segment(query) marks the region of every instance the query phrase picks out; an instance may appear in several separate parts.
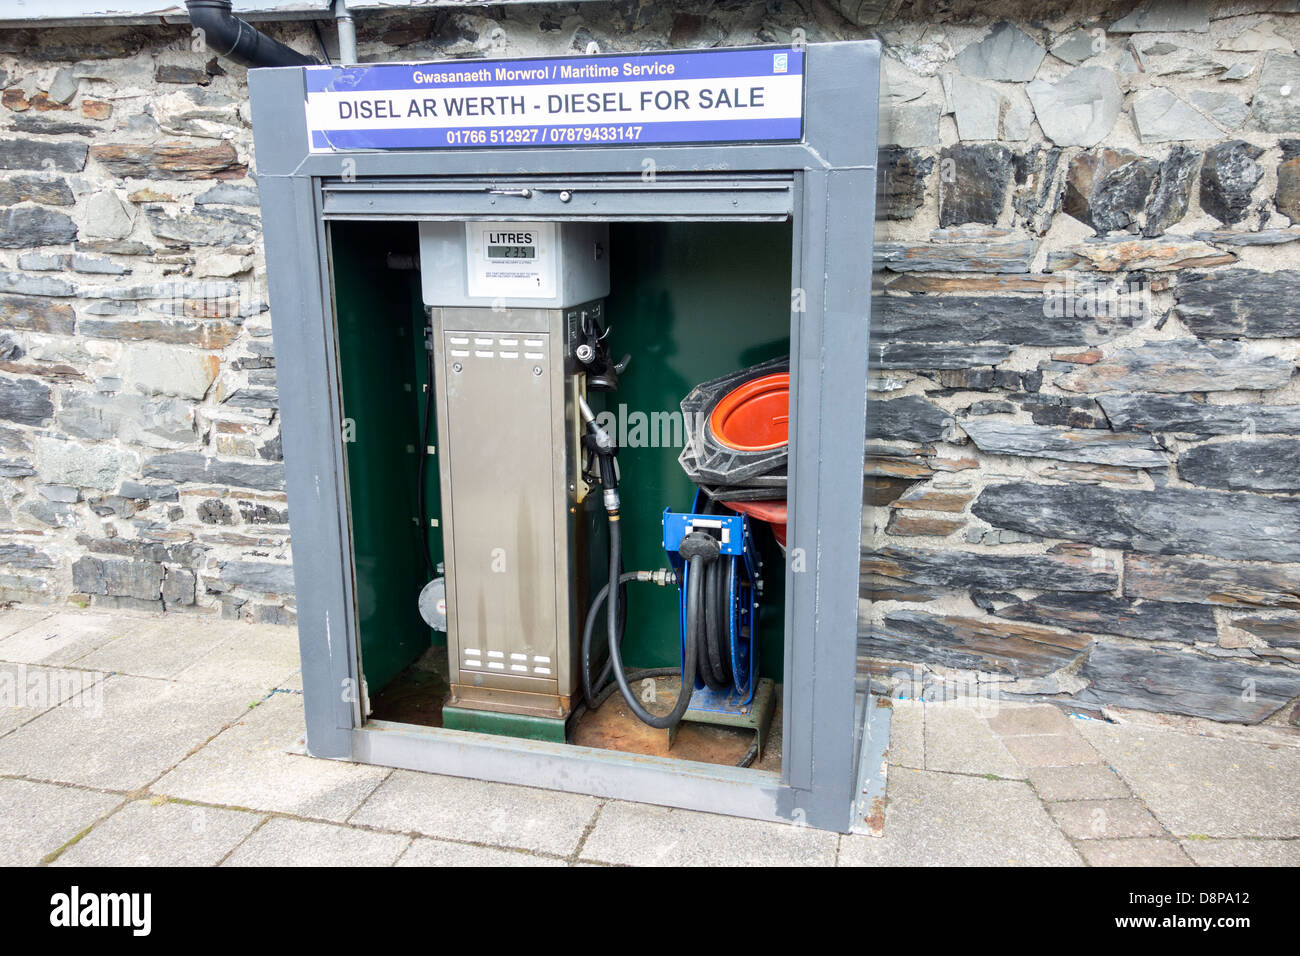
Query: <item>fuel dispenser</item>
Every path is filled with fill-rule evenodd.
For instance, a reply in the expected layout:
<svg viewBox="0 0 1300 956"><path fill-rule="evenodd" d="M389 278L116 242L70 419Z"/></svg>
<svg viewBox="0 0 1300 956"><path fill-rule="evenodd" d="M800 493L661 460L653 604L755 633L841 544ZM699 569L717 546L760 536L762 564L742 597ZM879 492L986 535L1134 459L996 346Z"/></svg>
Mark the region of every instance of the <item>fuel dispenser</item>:
<svg viewBox="0 0 1300 956"><path fill-rule="evenodd" d="M422 223L419 229L421 280L428 313L436 395L441 493L450 692L443 725L491 731L509 723L477 715L520 714L554 722L553 735L561 739L579 681L578 643L584 612L577 583L588 541L579 515L589 487L579 454L584 427L579 415L588 387L586 369L603 345L597 334L609 288L608 228L604 225L509 222ZM437 578L428 587L436 596L445 590ZM613 381L610 368L597 382Z"/></svg>
<svg viewBox="0 0 1300 956"><path fill-rule="evenodd" d="M854 677L866 387L878 44L852 43L650 54L252 70L250 80L279 375L310 754L848 830L863 823L884 785L879 773L888 722Z"/></svg>

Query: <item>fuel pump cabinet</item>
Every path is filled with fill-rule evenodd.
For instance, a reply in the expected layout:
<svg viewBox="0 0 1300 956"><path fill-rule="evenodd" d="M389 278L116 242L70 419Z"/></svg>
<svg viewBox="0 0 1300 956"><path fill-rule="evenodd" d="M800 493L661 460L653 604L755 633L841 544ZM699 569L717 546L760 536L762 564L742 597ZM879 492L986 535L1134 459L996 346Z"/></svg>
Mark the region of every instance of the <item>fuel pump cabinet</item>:
<svg viewBox="0 0 1300 956"><path fill-rule="evenodd" d="M309 754L318 756L844 830L860 826L883 786L880 771L889 720L855 678L880 46L849 43L522 60L259 69L249 73L281 406ZM687 581L717 554L724 529L733 563L715 579L743 592L744 668L725 667L742 691L728 707L779 697L779 765L734 766L571 742L581 712L583 626L592 600L622 568L684 589L658 598L607 587L609 639L631 668L678 666L690 619ZM635 415L670 423L694 384L774 361L789 372L786 520L779 544L763 522L697 499L692 517L680 437L661 443L625 425ZM429 721L390 719L383 700L399 674L438 672ZM487 96L501 105L486 116L463 105ZM766 472L746 491L762 498ZM743 539L744 578L733 565ZM597 110L573 113L574 97Z"/></svg>
<svg viewBox="0 0 1300 956"><path fill-rule="evenodd" d="M586 488L579 467L579 406L584 380L573 372L581 327L604 313L602 299L609 292L608 227L589 223L429 222L420 226L422 289L430 319L441 465L442 528L447 567L450 709L533 716L558 723L552 732L560 741L578 682L578 651L585 589L574 587L584 566L587 541L580 510ZM444 711L444 726L477 727L476 715Z"/></svg>

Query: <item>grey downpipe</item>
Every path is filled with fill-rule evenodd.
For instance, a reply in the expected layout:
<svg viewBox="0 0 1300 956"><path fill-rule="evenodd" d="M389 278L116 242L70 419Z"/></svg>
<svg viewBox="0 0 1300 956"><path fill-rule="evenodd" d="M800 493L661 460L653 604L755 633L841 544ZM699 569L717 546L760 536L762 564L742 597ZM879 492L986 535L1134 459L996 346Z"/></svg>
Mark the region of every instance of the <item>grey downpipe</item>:
<svg viewBox="0 0 1300 956"><path fill-rule="evenodd" d="M315 65L320 64L316 58L299 52L261 32L234 14L231 0L185 0L192 26L203 32L203 39L209 49L221 56L229 58L250 68Z"/></svg>
<svg viewBox="0 0 1300 956"><path fill-rule="evenodd" d="M339 64L343 66L351 66L357 64L357 44L354 20L347 6L347 0L333 0L333 10L336 22L339 51Z"/></svg>

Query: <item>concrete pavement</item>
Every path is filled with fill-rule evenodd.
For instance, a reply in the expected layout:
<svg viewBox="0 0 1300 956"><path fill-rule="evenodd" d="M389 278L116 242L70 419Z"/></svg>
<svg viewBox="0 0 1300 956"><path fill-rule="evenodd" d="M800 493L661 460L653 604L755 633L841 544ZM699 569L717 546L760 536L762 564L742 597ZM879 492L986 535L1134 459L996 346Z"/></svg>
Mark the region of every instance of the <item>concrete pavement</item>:
<svg viewBox="0 0 1300 956"><path fill-rule="evenodd" d="M1050 705L894 700L884 836L848 835L499 784L312 759L289 752L303 730L294 630L193 617L19 608L0 611L0 864L9 865L616 865L622 864L975 865L1300 865L1300 735L1283 730L1196 726L1140 714L1118 723L1069 717Z"/></svg>

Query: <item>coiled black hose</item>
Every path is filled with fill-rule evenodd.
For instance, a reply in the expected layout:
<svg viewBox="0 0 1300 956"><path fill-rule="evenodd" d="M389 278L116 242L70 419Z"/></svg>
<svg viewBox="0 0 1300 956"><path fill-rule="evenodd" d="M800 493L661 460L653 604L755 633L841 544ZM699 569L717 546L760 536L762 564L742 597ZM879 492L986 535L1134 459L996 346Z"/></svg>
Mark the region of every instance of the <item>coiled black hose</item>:
<svg viewBox="0 0 1300 956"><path fill-rule="evenodd" d="M703 568L704 618L704 638L702 642L701 664L706 684L713 690L726 690L732 685L729 632L730 619L729 594L725 579L728 569L726 562L711 562Z"/></svg>
<svg viewBox="0 0 1300 956"><path fill-rule="evenodd" d="M727 562L713 561L706 566L702 582L705 598L705 626L699 650L700 656L699 670L706 685L714 690L727 690L733 683L730 641L730 592L726 575L731 571ZM707 497L703 510L705 514L727 514L712 497Z"/></svg>
<svg viewBox="0 0 1300 956"><path fill-rule="evenodd" d="M616 595L605 615L610 652L598 678L594 682L591 677L591 654L594 628L601 607L608 599L610 583L602 587L589 608L584 625L581 653L581 665L584 700L575 711L573 718L575 725L581 718L584 710L597 710L616 690L620 691L637 717L652 726L667 728L678 722L688 706L694 687L695 669L690 664L710 657L703 647L701 633L705 586L711 574L719 581L726 570L722 563L709 561L702 557L691 557L687 579L687 645L683 653L687 666L674 710L662 718L648 713L635 699L630 687L630 683L650 678L681 675L681 668L669 667L624 671L620 653L626 615L626 583L637 580L649 581L654 579L646 572L622 572L621 539L617 517L611 515L611 581L617 580ZM759 754L756 741L736 765L742 768L751 766ZM727 671L730 675L729 651L724 651ZM606 683L612 670L617 680ZM727 639L725 631L715 626L715 634L721 633ZM723 599L728 595L724 586ZM715 603L715 618L719 617Z"/></svg>

